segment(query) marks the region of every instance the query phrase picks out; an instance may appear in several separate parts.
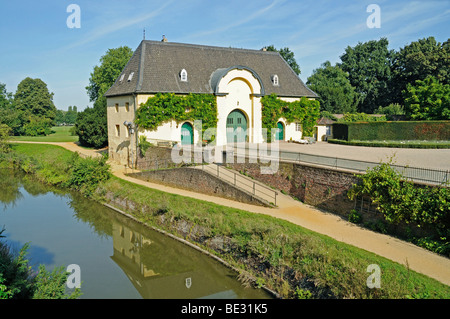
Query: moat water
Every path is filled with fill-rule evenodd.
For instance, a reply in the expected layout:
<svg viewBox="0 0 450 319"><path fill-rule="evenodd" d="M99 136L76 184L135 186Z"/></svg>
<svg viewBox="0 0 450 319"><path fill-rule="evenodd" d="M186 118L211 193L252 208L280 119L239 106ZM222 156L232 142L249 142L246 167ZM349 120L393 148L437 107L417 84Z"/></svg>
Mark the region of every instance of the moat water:
<svg viewBox="0 0 450 319"><path fill-rule="evenodd" d="M130 299L183 299L206 298L256 299L271 298L264 290L245 287L237 280L237 274L214 259L186 245L140 224L96 202L84 198L80 194L46 186L24 175L0 170L0 228L5 227L4 239L13 250L17 251L27 242L30 246L27 257L35 270L42 263L49 271L55 267L66 267L73 264L78 265L81 284L82 298L101 299L111 298Z"/></svg>

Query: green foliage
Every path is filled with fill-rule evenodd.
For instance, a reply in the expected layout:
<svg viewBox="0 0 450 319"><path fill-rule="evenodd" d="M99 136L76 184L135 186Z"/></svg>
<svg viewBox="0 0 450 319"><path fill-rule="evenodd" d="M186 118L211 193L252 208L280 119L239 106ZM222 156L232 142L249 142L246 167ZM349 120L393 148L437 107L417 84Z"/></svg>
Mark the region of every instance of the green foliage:
<svg viewBox="0 0 450 319"><path fill-rule="evenodd" d="M272 95L265 96L261 99L262 107L262 127L268 129L267 140L271 141L272 134L271 130L277 127L277 123L280 118L285 118L288 123L299 122L302 124L303 134L305 136L311 136L313 133L314 127L320 115L320 103L316 100L310 100L304 97L302 97L299 101L289 102L284 101L278 98L276 94L270 94Z"/></svg>
<svg viewBox="0 0 450 319"><path fill-rule="evenodd" d="M151 130L155 130L160 125L172 119L179 123L186 121L202 120L202 127L195 127L196 130L201 130L203 135L206 129L211 128L216 128L217 122L217 107L215 95L205 94L200 94L176 95L172 93L157 93L154 97L150 97L146 103L142 104L137 111L135 123L140 127Z"/></svg>
<svg viewBox="0 0 450 319"><path fill-rule="evenodd" d="M384 116L377 117L364 113L345 113L343 117L338 120L339 123L343 123L364 122L369 122L386 121L386 117Z"/></svg>
<svg viewBox="0 0 450 319"><path fill-rule="evenodd" d="M23 135L30 136L44 136L49 134L53 131L51 129L53 121L49 118L33 116L30 116L30 118L29 122L25 123L23 126L21 131Z"/></svg>
<svg viewBox="0 0 450 319"><path fill-rule="evenodd" d="M354 185L347 194L350 199L353 200L361 196L368 196L375 205L386 221L392 224L407 223L412 223L420 227L426 227L434 230L433 241L442 243L436 246L448 248L444 254L450 254L450 188L443 186L436 186L432 187L426 186L420 187L407 180L403 175L392 168L390 163L382 163L374 168L366 170L366 174L357 176L362 182Z"/></svg>
<svg viewBox="0 0 450 319"><path fill-rule="evenodd" d="M81 295L81 290L77 288L71 293L67 295L66 286L67 279L69 275L67 271L65 271L64 267L58 267L54 268L51 272L46 270L46 268L42 265L40 265L38 274L34 279L35 290L33 295L33 299L78 299Z"/></svg>
<svg viewBox="0 0 450 319"><path fill-rule="evenodd" d="M106 155L100 158L91 158L91 157L83 159L79 157L78 153L72 153L74 154L71 161L70 172L71 170L70 178L67 183L70 187L80 191L87 196L91 196L96 189L99 183L108 179L112 176L111 175L109 168L109 165L106 163L107 159Z"/></svg>
<svg viewBox="0 0 450 319"><path fill-rule="evenodd" d="M294 56L294 53L287 47L278 50L273 46L275 45L271 45L264 48L268 51L271 51L278 52L297 75L299 75L301 72L300 68Z"/></svg>
<svg viewBox="0 0 450 319"><path fill-rule="evenodd" d="M348 221L356 224L361 223L362 219L362 215L357 211L358 210L352 209L348 217Z"/></svg>
<svg viewBox="0 0 450 319"><path fill-rule="evenodd" d="M435 78L429 75L424 81L417 80L415 85L408 84L405 93L405 112L408 117L413 120L450 120L450 84L442 84Z"/></svg>
<svg viewBox="0 0 450 319"><path fill-rule="evenodd" d="M82 112L78 113L76 122L75 127L75 134L79 136L79 141L82 145L96 148L100 148L106 145L108 141L107 128L107 122L106 109L99 107L90 108L88 107Z"/></svg>
<svg viewBox="0 0 450 319"><path fill-rule="evenodd" d="M10 151L9 136L10 138L11 131L12 131L10 127L5 124L0 124L0 153L6 153Z"/></svg>
<svg viewBox="0 0 450 319"><path fill-rule="evenodd" d="M392 103L387 106L383 107L380 106L376 111L376 114L383 114L385 115L387 120L391 120L394 119L395 116L399 115L403 115L405 114L404 107L401 105L397 103Z"/></svg>
<svg viewBox="0 0 450 319"><path fill-rule="evenodd" d="M320 97L318 99L320 103L322 111L327 111L331 113L349 113L356 112L356 108L358 103L359 95L355 92L355 88L351 84L348 78L348 74L342 70L339 66L331 66L331 62L327 61L319 68L314 70L312 75L308 78L306 83L310 89L317 93Z"/></svg>
<svg viewBox="0 0 450 319"><path fill-rule="evenodd" d="M76 121L77 115L77 107L75 106L68 106L68 111L58 110L56 111L55 124L58 125L74 125Z"/></svg>
<svg viewBox="0 0 450 319"><path fill-rule="evenodd" d="M138 146L141 154L143 156L145 156L147 150L151 145L152 144L147 141L145 136L141 135L140 137L139 135L139 142Z"/></svg>
<svg viewBox="0 0 450 319"><path fill-rule="evenodd" d="M21 248L18 254L14 254L5 242L0 242L0 299L77 299L81 294L81 289L76 289L70 293L66 293L66 284L68 273L62 267L56 268L51 272L47 271L43 265L39 266L37 275L33 272L28 260L26 257L29 246L28 242Z"/></svg>
<svg viewBox="0 0 450 319"><path fill-rule="evenodd" d="M439 81L444 84L450 84L450 61L448 57L450 53L450 44L449 39L443 43L437 42L434 37L430 37L421 39L414 41L400 49L396 54L392 68L393 77L392 80L392 102L403 103L402 91L407 89L408 84L414 85L417 80L423 80L429 76L433 76Z"/></svg>
<svg viewBox="0 0 450 319"><path fill-rule="evenodd" d="M106 108L106 99L104 95L107 91L114 83L130 59L133 53L132 49L126 46L112 49L108 49L106 53L100 59L100 65L94 67L93 71L90 75L89 84L86 88L88 94L91 102L94 102L94 107L97 106Z"/></svg>
<svg viewBox="0 0 450 319"><path fill-rule="evenodd" d="M106 104L106 99L104 95L108 89L112 86L132 56L133 52L130 48L125 46L114 49L110 49L100 58L101 66L95 66L89 80L89 84L86 88L88 94L91 102L94 102L93 108L87 108L83 111L77 114L75 133L79 136L80 143L85 146L91 146L96 148L100 148L108 144L108 138Z"/></svg>
<svg viewBox="0 0 450 319"><path fill-rule="evenodd" d="M379 122L365 122L343 123L337 123L333 124L333 134L336 139L351 141L410 141L439 140L450 141L450 121L395 121L391 122L387 121L381 121Z"/></svg>
<svg viewBox="0 0 450 319"><path fill-rule="evenodd" d="M46 83L39 79L32 79L28 77L19 83L14 98L15 108L24 112L27 114L51 119L52 120L55 118L56 108L53 102L53 93L49 93Z"/></svg>
<svg viewBox="0 0 450 319"><path fill-rule="evenodd" d="M350 83L360 95L361 99L357 109L361 112L372 113L380 106L389 105L389 87L391 76L391 69L392 61L395 55L394 51L388 49L388 40L382 37L379 41L373 40L363 43L359 43L354 47L349 46L345 49L345 53L340 57L342 62L339 65L349 76Z"/></svg>

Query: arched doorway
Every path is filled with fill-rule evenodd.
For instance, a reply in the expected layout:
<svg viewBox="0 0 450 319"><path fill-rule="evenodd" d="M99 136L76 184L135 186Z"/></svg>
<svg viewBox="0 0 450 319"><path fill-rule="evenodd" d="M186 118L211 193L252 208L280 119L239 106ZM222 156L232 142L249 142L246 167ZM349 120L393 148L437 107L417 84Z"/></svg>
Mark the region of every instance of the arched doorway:
<svg viewBox="0 0 450 319"><path fill-rule="evenodd" d="M227 143L242 142L247 142L247 130L248 126L246 117L242 111L236 109L231 112L230 113L227 118L226 130L227 136Z"/></svg>
<svg viewBox="0 0 450 319"><path fill-rule="evenodd" d="M278 132L277 132L276 136L276 140L282 140L283 142L284 138L284 126L282 122L278 122L277 125Z"/></svg>
<svg viewBox="0 0 450 319"><path fill-rule="evenodd" d="M193 128L191 124L187 122L186 122L182 125L181 130L181 145L190 145L194 143L194 141Z"/></svg>

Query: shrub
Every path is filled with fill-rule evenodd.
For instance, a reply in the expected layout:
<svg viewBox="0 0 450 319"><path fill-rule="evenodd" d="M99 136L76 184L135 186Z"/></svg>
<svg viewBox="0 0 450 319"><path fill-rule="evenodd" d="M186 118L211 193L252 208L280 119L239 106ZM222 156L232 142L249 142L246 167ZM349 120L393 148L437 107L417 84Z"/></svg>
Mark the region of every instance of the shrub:
<svg viewBox="0 0 450 319"><path fill-rule="evenodd" d="M443 185L439 186L418 186L407 180L387 163L382 163L379 165L369 170L363 175L357 175L362 182L354 185L347 193L349 198L353 200L360 196L368 196L387 222L391 224L398 224L402 222L415 225L432 230L434 234L426 240L427 247L439 247L439 253L450 254L449 240L450 236L450 188ZM429 244L430 240L435 241L432 246Z"/></svg>
<svg viewBox="0 0 450 319"><path fill-rule="evenodd" d="M33 271L26 257L27 251L29 247L28 243L21 248L18 254L13 253L5 242L0 242L0 299L73 299L77 298L81 295L81 291L77 288L70 294L66 293L66 282L69 274L61 267L57 267L51 272L47 271L43 265L40 265L37 274ZM3 230L0 231L0 238Z"/></svg>
<svg viewBox="0 0 450 319"><path fill-rule="evenodd" d="M106 162L108 157L104 156L101 158L93 158L89 157L84 159L79 157L78 153L74 153L72 160L71 169L71 175L67 185L80 191L85 195L89 196L93 194L99 183L106 180L110 178L111 174L109 168L109 166Z"/></svg>

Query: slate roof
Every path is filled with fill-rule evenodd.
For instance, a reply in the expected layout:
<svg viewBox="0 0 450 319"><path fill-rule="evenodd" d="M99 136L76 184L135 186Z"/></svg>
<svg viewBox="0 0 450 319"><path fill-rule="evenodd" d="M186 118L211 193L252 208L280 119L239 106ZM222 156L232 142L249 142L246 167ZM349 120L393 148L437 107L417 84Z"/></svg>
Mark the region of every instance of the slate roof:
<svg viewBox="0 0 450 319"><path fill-rule="evenodd" d="M315 93L306 86L285 61L278 52L218 47L168 42L143 40L140 44L117 80L105 94L106 97L132 94L151 94L161 92L165 92L185 94L190 93L214 93L218 78L223 72L232 67L239 66L256 73L263 85L263 94L267 95L273 93L283 97L318 97ZM186 69L188 76L188 82L182 82L179 75L182 69ZM272 85L272 77L276 74L279 78L279 86ZM132 79L128 77L133 73Z"/></svg>

